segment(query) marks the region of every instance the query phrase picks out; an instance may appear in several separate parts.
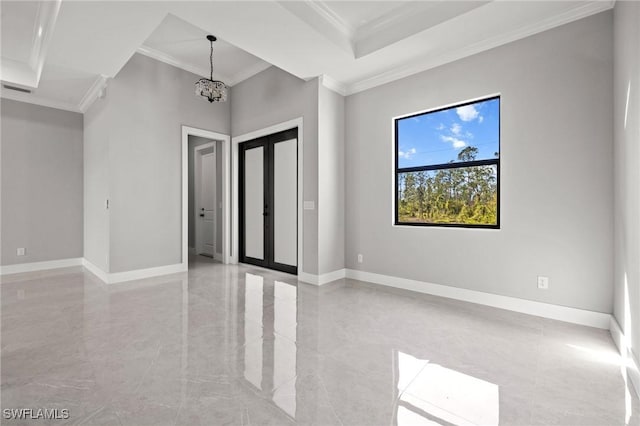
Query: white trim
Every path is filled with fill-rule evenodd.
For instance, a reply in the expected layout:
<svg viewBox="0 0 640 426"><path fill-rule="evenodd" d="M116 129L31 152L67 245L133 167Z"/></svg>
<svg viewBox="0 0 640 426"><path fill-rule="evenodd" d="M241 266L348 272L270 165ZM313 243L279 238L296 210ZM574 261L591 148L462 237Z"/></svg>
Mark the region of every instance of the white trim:
<svg viewBox="0 0 640 426"><path fill-rule="evenodd" d="M38 5L38 9L36 21L34 28L34 38L29 63L30 68L35 72L35 88L39 85L42 71L55 27L62 0L56 0L52 2L42 2Z"/></svg>
<svg viewBox="0 0 640 426"><path fill-rule="evenodd" d="M142 269L108 274L108 282L109 284L135 280L170 274L183 272L187 272L187 267L182 264L174 264L165 266Z"/></svg>
<svg viewBox="0 0 640 426"><path fill-rule="evenodd" d="M105 283L109 283L109 274L100 268L89 261L85 258L82 259L82 264L85 269L92 273L102 281Z"/></svg>
<svg viewBox="0 0 640 426"><path fill-rule="evenodd" d="M36 14L32 30L32 36L28 59L24 61L18 61L2 58L0 65L0 79L13 85L27 87L34 89L38 88L48 49L52 38L61 3L61 0L38 2Z"/></svg>
<svg viewBox="0 0 640 426"><path fill-rule="evenodd" d="M346 90L347 96L413 75L426 70L433 68L521 39L607 10L613 7L613 1L592 1L565 12L541 21L495 37L483 40L456 50L449 50L439 56L430 56L416 62L402 65L362 80L347 85Z"/></svg>
<svg viewBox="0 0 640 426"><path fill-rule="evenodd" d="M233 218L237 218L239 213L238 208L238 177L235 171L238 170L238 145L243 142L297 127L298 131L298 151L297 155L298 159L298 254L297 267L299 277L303 272L303 209L304 161L304 145L303 141L304 129L302 116L294 119L241 135L232 137L232 170L234 171L232 177L232 192L233 196L232 205L232 212ZM232 263L238 263L239 259L239 232L237 220L233 222L232 249Z"/></svg>
<svg viewBox="0 0 640 426"><path fill-rule="evenodd" d="M82 265L89 271L95 275L106 284L111 284L142 279L171 274L188 271L184 265L180 264L169 265L135 270L112 273L107 273L92 263L85 259L82 259Z"/></svg>
<svg viewBox="0 0 640 426"><path fill-rule="evenodd" d="M326 88L335 92L345 97L347 92L346 87L343 83L341 83L331 77L327 75L321 75L319 78L320 83Z"/></svg>
<svg viewBox="0 0 640 426"><path fill-rule="evenodd" d="M312 10L327 23L333 28L349 40L351 40L357 30L354 28L337 13L323 0L304 1L304 4Z"/></svg>
<svg viewBox="0 0 640 426"><path fill-rule="evenodd" d="M103 75L99 75L95 80L91 87L87 91L81 100L78 105L78 110L83 113L87 111L100 96L100 95L107 85L107 76Z"/></svg>
<svg viewBox="0 0 640 426"><path fill-rule="evenodd" d="M73 112L78 113L83 113L79 110L78 106L71 103L39 97L31 93L27 93L19 92L2 87L0 90L0 97L11 100L21 102L52 108Z"/></svg>
<svg viewBox="0 0 640 426"><path fill-rule="evenodd" d="M298 273L298 280L306 283L320 286L346 277L346 269L342 269L319 275L310 274L306 273Z"/></svg>
<svg viewBox="0 0 640 426"><path fill-rule="evenodd" d="M153 59L181 69L199 76L209 76L210 70L197 67L161 51L145 45L141 45L136 51L138 53ZM241 70L233 76L223 75L216 73L218 79L224 82L229 87L233 86L272 66L267 62L260 60L260 62Z"/></svg>
<svg viewBox="0 0 640 426"><path fill-rule="evenodd" d="M136 52L153 59L164 63L181 69L201 77L209 75L210 71L209 69L202 69L180 60L170 55L145 45L142 45L137 48ZM229 80L228 76L223 76L216 72L217 78L225 82Z"/></svg>
<svg viewBox="0 0 640 426"><path fill-rule="evenodd" d="M479 304L498 308L582 325L604 329L609 329L610 314L602 313L523 299L449 286L396 277L356 270L346 269L346 277L353 279L396 288Z"/></svg>
<svg viewBox="0 0 640 426"><path fill-rule="evenodd" d="M615 317L611 314L609 331L622 359L624 371L623 375L629 378L636 392L636 396L640 399L640 363L631 349L627 344L628 339L622 330Z"/></svg>
<svg viewBox="0 0 640 426"><path fill-rule="evenodd" d="M62 268L77 266L82 266L83 262L83 258L67 258L69 259L64 259L48 261L44 261L28 263L16 264L0 266L0 275L6 275L29 272Z"/></svg>
<svg viewBox="0 0 640 426"><path fill-rule="evenodd" d="M231 258L232 252L230 244L231 217L230 188L231 177L230 172L230 136L215 132L182 125L182 132L182 228L182 263L184 270L188 269L188 206L188 136L191 135L210 139L222 142L222 200L223 204L222 213L222 262L226 264L231 262Z"/></svg>

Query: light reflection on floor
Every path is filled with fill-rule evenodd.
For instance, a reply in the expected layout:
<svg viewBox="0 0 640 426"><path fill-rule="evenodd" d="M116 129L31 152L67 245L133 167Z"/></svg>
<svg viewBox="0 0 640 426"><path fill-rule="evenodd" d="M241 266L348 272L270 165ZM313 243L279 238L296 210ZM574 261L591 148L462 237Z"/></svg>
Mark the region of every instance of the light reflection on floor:
<svg viewBox="0 0 640 426"><path fill-rule="evenodd" d="M638 424L638 399L626 385L612 355L615 350L607 332L450 300L396 291L348 280L318 287L298 283L293 276L246 266L226 266L206 260L192 262L187 274L107 286L80 269L2 279L2 407L69 407L73 422L88 424L147 424L160 425L231 424L405 425L421 424L594 424Z"/></svg>

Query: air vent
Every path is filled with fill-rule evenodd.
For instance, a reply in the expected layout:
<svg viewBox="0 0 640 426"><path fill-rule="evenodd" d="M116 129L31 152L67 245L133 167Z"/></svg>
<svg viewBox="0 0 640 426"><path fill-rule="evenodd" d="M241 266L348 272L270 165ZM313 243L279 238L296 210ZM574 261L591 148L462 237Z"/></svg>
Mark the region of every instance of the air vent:
<svg viewBox="0 0 640 426"><path fill-rule="evenodd" d="M3 84L3 86L5 89L12 90L24 93L31 93L31 90L19 87Z"/></svg>

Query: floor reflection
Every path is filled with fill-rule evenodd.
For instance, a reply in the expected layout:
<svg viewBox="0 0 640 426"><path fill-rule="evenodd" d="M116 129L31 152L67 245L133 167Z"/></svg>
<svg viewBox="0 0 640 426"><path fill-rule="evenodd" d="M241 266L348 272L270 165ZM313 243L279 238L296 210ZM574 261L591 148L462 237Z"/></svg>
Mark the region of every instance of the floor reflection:
<svg viewBox="0 0 640 426"><path fill-rule="evenodd" d="M450 301L443 302L417 298L347 280L320 287L298 284L293 276L242 265L229 267L207 259L190 263L190 273L106 286L82 269L8 280L1 285L2 375L1 403L3 407L69 407L74 424L145 424L154 425L241 424L377 425L450 424L638 424L639 401L620 375L619 366L600 355L615 351L607 332Z"/></svg>

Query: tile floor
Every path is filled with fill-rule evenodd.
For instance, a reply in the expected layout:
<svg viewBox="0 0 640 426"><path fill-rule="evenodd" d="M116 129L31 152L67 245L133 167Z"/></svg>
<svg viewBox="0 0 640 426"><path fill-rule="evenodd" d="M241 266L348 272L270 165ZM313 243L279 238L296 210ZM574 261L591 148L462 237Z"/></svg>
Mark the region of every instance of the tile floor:
<svg viewBox="0 0 640 426"><path fill-rule="evenodd" d="M192 262L188 273L108 286L80 268L3 277L1 288L1 408L69 409L69 420L31 421L36 424L145 425L288 425L293 423L323 425L493 425L640 425L640 402L625 385L614 346L608 332L481 306L345 280L320 287L297 283L292 276L245 266L226 266L203 259ZM2 419L2 425L26 424L30 422Z"/></svg>

